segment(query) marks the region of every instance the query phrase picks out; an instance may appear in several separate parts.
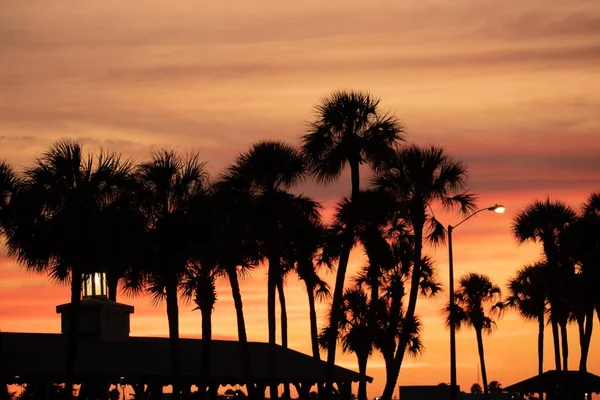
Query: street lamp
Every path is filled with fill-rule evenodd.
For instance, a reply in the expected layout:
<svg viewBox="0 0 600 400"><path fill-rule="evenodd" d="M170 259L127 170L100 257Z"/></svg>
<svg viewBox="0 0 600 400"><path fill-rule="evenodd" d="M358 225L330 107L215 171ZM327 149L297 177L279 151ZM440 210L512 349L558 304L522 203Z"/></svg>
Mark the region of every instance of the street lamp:
<svg viewBox="0 0 600 400"><path fill-rule="evenodd" d="M496 204L496 205L489 207L480 209L471 214L455 225L448 225L448 236L449 258L449 295L450 313L449 317L450 333L450 367L451 381L450 385L451 389L451 400L457 400L457 385L456 362L456 340L454 306L454 280L453 261L452 238L452 233L454 229L477 214L483 211L493 211L497 213L502 213L506 210L504 206Z"/></svg>

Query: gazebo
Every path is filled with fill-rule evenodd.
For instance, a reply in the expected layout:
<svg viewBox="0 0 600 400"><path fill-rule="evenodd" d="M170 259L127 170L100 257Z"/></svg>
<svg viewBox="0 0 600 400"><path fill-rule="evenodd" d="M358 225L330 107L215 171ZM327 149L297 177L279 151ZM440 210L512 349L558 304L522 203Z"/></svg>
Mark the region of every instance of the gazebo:
<svg viewBox="0 0 600 400"><path fill-rule="evenodd" d="M103 289L88 292L85 288L80 307L79 339L78 352L75 367L75 382L108 390L108 383L130 384L136 393L136 399L144 399L149 393L151 399L158 399L162 394L162 388L171 384L170 351L168 338L142 337L129 337L129 315L134 312L133 307L108 300ZM31 382L46 386L65 382L66 352L71 304L57 305L57 311L62 317L62 334L0 332L2 377L4 384ZM295 386L301 398L308 398L311 386L325 382L326 363L294 350L275 345L276 376L269 376L267 362L270 344L251 341L248 345L251 358L253 383L265 389L275 378L277 384L288 383ZM240 346L238 341L212 340L211 345L210 373L202 380L213 386L228 385L243 385L246 381L242 368ZM198 339L180 339L181 359L180 384L188 389L200 381L200 363L202 352L202 342ZM372 378L335 365L334 377L341 394L350 394L351 383L364 380L372 383ZM90 277L91 282L103 282L101 278Z"/></svg>
<svg viewBox="0 0 600 400"><path fill-rule="evenodd" d="M505 391L516 392L521 394L540 393L544 393L555 399L582 399L585 394L596 393L600 393L600 377L591 373L583 371L565 371L549 370L542 374L534 376L504 388Z"/></svg>

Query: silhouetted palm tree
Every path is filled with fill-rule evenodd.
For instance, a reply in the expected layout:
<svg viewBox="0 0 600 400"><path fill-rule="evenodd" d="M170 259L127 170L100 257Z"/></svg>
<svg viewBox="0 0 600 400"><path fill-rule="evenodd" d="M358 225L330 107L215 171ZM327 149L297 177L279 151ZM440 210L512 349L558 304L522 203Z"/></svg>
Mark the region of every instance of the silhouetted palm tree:
<svg viewBox="0 0 600 400"><path fill-rule="evenodd" d="M581 212L576 221L572 223L568 229L564 231L560 241L569 258L578 265L578 273L572 276L571 299L571 310L578 324L581 353L579 370L586 371L590 343L592 337L594 310L596 311L600 322L600 295L597 289L600 283L600 193L592 193L582 207Z"/></svg>
<svg viewBox="0 0 600 400"><path fill-rule="evenodd" d="M240 347L240 355L246 387L250 398L261 398L265 395L254 386L254 381L243 310L243 306L238 275L245 276L256 266L262 257L260 250L259 241L254 230L257 216L257 207L255 199L245 186L234 180L221 180L214 185L209 215L212 215L208 232L212 233L206 239L206 245L216 250L216 264L226 275L230 283L235 308L238 333L238 340Z"/></svg>
<svg viewBox="0 0 600 400"><path fill-rule="evenodd" d="M445 309L448 324L450 323L449 319L450 307L454 307L455 323L455 327L458 331L463 324L474 328L476 334L484 392L486 399L489 399L489 390L485 362L482 332L490 333L495 325L493 318L486 309L489 307L489 311L498 315L504 305L501 301L501 291L500 287L494 284L486 275L471 273L460 278L459 283L459 287L455 293L455 304L452 305L448 304Z"/></svg>
<svg viewBox="0 0 600 400"><path fill-rule="evenodd" d="M275 296L278 286L280 290L280 303L285 314L284 304L283 286L281 279L283 275L282 262L281 258L286 244L285 237L281 232L285 225L284 220L288 218L294 197L286 191L300 181L304 173L304 162L298 152L292 147L281 142L271 141L265 141L254 144L249 151L238 155L233 165L228 170L226 179L237 181L248 187L251 194L256 197L260 217L256 221L255 229L262 245L262 251L268 262L267 308L270 351L269 356L269 369L271 378L274 378L277 370L275 354L276 332L276 318L275 314L276 300ZM271 398L277 399L277 384L271 384L270 388Z"/></svg>
<svg viewBox="0 0 600 400"><path fill-rule="evenodd" d="M409 321L414 319L422 272L423 242L440 243L445 239L445 228L435 217L432 210L437 205L450 209L458 209L464 216L475 209L475 197L465 191L467 174L466 167L463 163L447 155L442 148L435 146L422 148L415 145L411 145L397 152L386 170L376 176L375 181L378 188L391 194L398 205L403 220L414 239L414 245L412 253L412 268L410 288L405 318ZM409 338L407 329L406 334L402 336L394 358L394 366L381 398L387 400L391 399Z"/></svg>
<svg viewBox="0 0 600 400"><path fill-rule="evenodd" d="M394 242L394 250L397 264L391 269L384 272L381 284L381 293L376 304L372 308L377 321L378 329L375 345L382 355L386 366L386 382L397 379L398 374L395 370L394 356L401 339L406 337L406 352L410 355L417 355L421 353L423 348L420 335L421 323L416 315L410 320L406 318L405 299L406 295L405 282L409 279L412 266L412 250L406 253L398 253L399 248L406 245L410 246L410 241L405 241L402 245ZM441 290L441 284L436 280L432 262L425 257L422 261L422 275L420 285L420 295L427 297L435 297Z"/></svg>
<svg viewBox="0 0 600 400"><path fill-rule="evenodd" d="M357 287L346 289L343 299L342 306L343 317L340 323L340 328L339 332L343 351L353 353L357 356L359 373L364 376L366 375L367 363L369 357L373 353L377 327L371 324L369 316L373 312L369 301L369 297L364 291ZM366 381L364 379L359 382L358 393L358 400L367 400Z"/></svg>
<svg viewBox="0 0 600 400"><path fill-rule="evenodd" d="M573 272L560 251L560 238L562 234L576 219L576 212L563 202L547 199L543 201L535 201L517 214L513 222L513 235L519 244L529 241L542 244L544 253L547 261L548 291L549 309L553 335L556 369L561 370L561 356L559 340L559 325L561 329L563 362L563 369L568 370L568 355L567 332L566 328L569 316L569 309L565 298L562 294L565 290L564 286Z"/></svg>
<svg viewBox="0 0 600 400"><path fill-rule="evenodd" d="M295 259L296 265L294 269L300 280L304 282L306 289L309 306L309 313L311 340L313 357L320 360L318 340L318 333L316 309L316 300L323 299L329 296L329 285L319 276L318 271L319 266L330 263L332 260L324 260L322 252L328 237L328 233L327 229L320 221L316 221L311 218L306 218L303 225L298 226L296 240L291 244L290 249L294 254L289 257Z"/></svg>
<svg viewBox="0 0 600 400"><path fill-rule="evenodd" d="M0 233L2 235L5 224L9 223L8 215L6 215L7 211L6 209L10 202L11 198L17 189L18 183L18 176L11 165L10 165L4 161L0 161Z"/></svg>
<svg viewBox="0 0 600 400"><path fill-rule="evenodd" d="M506 300L506 307L515 308L525 320L535 320L538 324L538 374L543 374L544 370L543 366L544 346L544 335L546 308L548 284L545 272L547 267L542 261L532 265L528 265L518 270L515 276L509 280L508 285L509 295Z"/></svg>
<svg viewBox="0 0 600 400"><path fill-rule="evenodd" d="M371 301L374 305L378 301L381 281L385 272L391 270L396 264L392 247L389 242L394 220L397 213L397 205L394 198L384 191L371 190L360 191L359 196L361 206L357 213L356 231L355 235L357 240L361 245L368 259L368 264L359 276L358 283L369 284ZM336 214L336 220L339 225L345 226L349 224L348 220L352 211L351 203L344 201Z"/></svg>
<svg viewBox="0 0 600 400"><path fill-rule="evenodd" d="M320 204L305 196L289 196L288 200L281 203L279 224L280 240L288 245L283 246L280 267L280 274L276 284L279 297L281 316L280 315L281 327L281 343L284 348L288 347L287 311L284 288L285 282L287 275L295 269L300 253L307 249L299 249L310 243L312 239L305 236L306 232L306 224L315 225L320 224ZM284 384L283 396L290 399L290 389L289 384ZM302 258L306 257L305 253Z"/></svg>
<svg viewBox="0 0 600 400"><path fill-rule="evenodd" d="M34 166L25 170L22 184L12 198L7 214L6 232L8 252L29 270L41 273L48 273L54 281L70 281L72 310L70 314L68 340L66 375L67 394L71 392L78 345L79 308L81 297L83 274L105 269L100 260L92 256L101 252L103 244L98 235L104 211L118 189L128 178L131 168L129 162L121 162L120 157L113 153L101 153L96 157L84 155L78 142L61 141L52 145L48 151L35 160Z"/></svg>
<svg viewBox="0 0 600 400"><path fill-rule="evenodd" d="M98 234L97 240L101 251L94 256L105 268L108 293L108 300L117 301L117 294L119 286L119 280L123 282L122 287L135 286L136 277L142 258L141 254L146 227L146 221L138 202L137 187L133 173L115 192L109 202L103 210L97 229Z"/></svg>
<svg viewBox="0 0 600 400"><path fill-rule="evenodd" d="M169 150L160 150L151 154L150 160L139 165L136 171L136 176L139 186L139 202L146 221L148 232L146 236L145 253L145 273L147 284L146 289L153 297L156 302L166 300L173 381L173 395L177 400L180 396L180 364L178 302L178 291L194 249L200 241L198 235L201 231L200 222L195 219L196 209L206 196L208 187L208 177L204 165L196 154L185 158Z"/></svg>
<svg viewBox="0 0 600 400"><path fill-rule="evenodd" d="M216 265L207 260L203 263L196 260L188 266L182 283L184 297L192 299L196 306L195 310L200 310L202 322L201 324L202 340L202 353L200 363L200 381L198 384L198 389L203 399L206 398L207 384L207 380L210 370L211 357L212 327L212 313L217 300L216 281L217 277L222 273Z"/></svg>
<svg viewBox="0 0 600 400"><path fill-rule="evenodd" d="M326 183L338 179L346 165L350 167L352 189L351 198L357 209L356 198L360 190L360 165L367 163L376 171L381 170L392 154L399 141L403 139L402 129L394 116L383 113L379 110L379 100L364 92L348 91L338 91L323 99L316 109L317 116L308 133L302 137L303 153L310 171L319 182ZM339 260L333 298L333 309L338 310L340 306L349 256L354 241L353 234L354 229L352 223L344 236L342 250ZM328 368L328 388L332 387L332 378L336 346L335 333L332 329L327 358ZM336 327L340 316L333 312L330 327Z"/></svg>

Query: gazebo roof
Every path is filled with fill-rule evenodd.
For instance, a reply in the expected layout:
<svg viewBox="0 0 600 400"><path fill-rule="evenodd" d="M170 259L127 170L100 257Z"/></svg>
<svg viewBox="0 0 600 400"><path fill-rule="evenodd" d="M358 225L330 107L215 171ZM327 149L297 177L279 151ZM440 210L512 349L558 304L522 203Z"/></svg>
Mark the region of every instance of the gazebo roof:
<svg viewBox="0 0 600 400"><path fill-rule="evenodd" d="M540 375L534 376L504 388L505 391L524 393L567 393L571 394L596 393L600 392L600 377L589 372L577 371L563 371L549 370Z"/></svg>
<svg viewBox="0 0 600 400"><path fill-rule="evenodd" d="M91 339L81 339L75 370L78 379L105 377L109 379L118 379L123 376L130 382L152 379L157 379L168 385L171 377L169 338L131 337L123 341L102 341ZM57 381L64 377L66 360L67 336L60 334L22 333L9 333L3 332L0 336L2 342L1 355L2 366L5 379L10 380L17 376L24 380L31 378L51 379ZM276 345L277 374L276 378L279 383L312 383L325 381L325 363L299 352ZM213 340L211 346L211 364L209 378L211 382L221 384L242 384L244 380L240 355L240 347L238 341ZM180 339L181 359L181 380L192 383L198 380L202 342L198 339ZM269 347L268 343L250 342L249 345L254 383L268 383L267 355ZM333 380L343 382L355 382L361 380L361 375L351 370L336 366ZM365 376L367 382L372 382L372 377Z"/></svg>

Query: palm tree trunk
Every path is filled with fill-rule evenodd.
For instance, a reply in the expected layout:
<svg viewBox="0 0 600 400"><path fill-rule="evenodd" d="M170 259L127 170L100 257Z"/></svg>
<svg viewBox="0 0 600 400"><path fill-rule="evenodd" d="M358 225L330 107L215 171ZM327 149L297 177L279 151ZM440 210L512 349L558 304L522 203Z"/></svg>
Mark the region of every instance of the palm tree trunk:
<svg viewBox="0 0 600 400"><path fill-rule="evenodd" d="M585 322L583 340L581 344L581 355L579 369L581 371L587 371L587 362L592 334L593 328L593 316L594 310L592 306L586 311Z"/></svg>
<svg viewBox="0 0 600 400"><path fill-rule="evenodd" d="M202 317L202 351L200 367L200 378L199 391L203 394L202 398L206 398L208 383L209 385L209 378L211 358L212 330L212 305L208 306L205 306L200 309Z"/></svg>
<svg viewBox="0 0 600 400"><path fill-rule="evenodd" d="M0 371L3 371L0 375L0 400L9 400L11 396L8 390L8 387L5 381L4 376L4 367L5 369L3 357L0 357ZM2 334L0 331L0 354L3 354L3 343Z"/></svg>
<svg viewBox="0 0 600 400"><path fill-rule="evenodd" d="M278 292L280 305L281 333L282 348L288 348L288 331L287 316L287 312L285 296L282 282L280 280L277 284L277 288Z"/></svg>
<svg viewBox="0 0 600 400"><path fill-rule="evenodd" d="M561 371L561 365L560 344L559 331L558 327L558 323L554 317L551 317L551 322L553 337L554 352L555 360L555 367L557 371Z"/></svg>
<svg viewBox="0 0 600 400"><path fill-rule="evenodd" d="M317 319L314 294L314 289L309 283L305 282L306 284L307 293L309 306L309 316L310 324L311 342L312 348L313 358L320 360L319 346L318 341L318 334Z"/></svg>
<svg viewBox="0 0 600 400"><path fill-rule="evenodd" d="M398 296L395 296L391 301L389 314L389 321L387 321L387 329L394 329L393 332L386 335L387 339L381 350L385 363L386 377L386 383L385 388L389 385L394 386L399 372L395 373L394 359L395 355L397 330L396 328L399 324L399 320L401 316L402 299Z"/></svg>
<svg viewBox="0 0 600 400"><path fill-rule="evenodd" d="M310 331L311 335L311 341L313 357L314 358L320 361L321 360L320 356L318 338L318 330L316 310L315 304L314 289L312 285L305 281L307 291L309 306ZM319 398L325 398L323 385L321 383L317 383L317 389L319 394ZM310 392L310 387L308 389Z"/></svg>
<svg viewBox="0 0 600 400"><path fill-rule="evenodd" d="M333 295L330 319L328 328L327 351L326 382L325 399L329 399L333 390L333 376L337 344L337 335L339 322L341 318L340 313L344 284L349 258L350 252L354 238L352 231L354 230L347 227L345 232L339 261L336 276L335 286Z"/></svg>
<svg viewBox="0 0 600 400"><path fill-rule="evenodd" d="M365 377L366 377L366 372L368 359L368 355L364 355L358 356L357 354L359 374L361 375L361 379L358 386L358 393L357 400L367 400L367 392L366 388L367 384Z"/></svg>
<svg viewBox="0 0 600 400"><path fill-rule="evenodd" d="M288 335L287 312L285 296L284 292L283 283L280 278L277 283L277 288L279 296L281 317L280 315L281 323L281 333L282 347L288 349ZM291 398L290 385L289 383L284 383L283 388L283 396L286 400Z"/></svg>
<svg viewBox="0 0 600 400"><path fill-rule="evenodd" d="M236 267L227 267L227 272L231 287L236 313L238 332L238 338L240 349L240 354L245 381L248 394L251 399L259 398L255 387L250 354L247 337L243 310L243 306Z"/></svg>
<svg viewBox="0 0 600 400"><path fill-rule="evenodd" d="M542 313L538 318L538 375L542 375L544 372L543 364L544 360L544 331L545 327L544 322L544 314ZM537 395L539 396L539 400L543 400L543 393L541 392Z"/></svg>
<svg viewBox="0 0 600 400"><path fill-rule="evenodd" d="M422 244L424 220L413 218L415 244L414 247L414 255L411 282L411 286L409 294L409 299L406 312L404 318L407 321L412 321L414 317L416 309L416 303L418 298L420 277L420 273L422 254ZM410 333L403 329L400 336L399 344L395 352L393 369L390 376L386 377L386 384L382 396L382 400L390 400L394 392L408 341L410 338Z"/></svg>
<svg viewBox="0 0 600 400"><path fill-rule="evenodd" d="M180 380L180 362L179 333L178 307L177 290L177 284L171 283L166 285L166 295L167 313L169 329L169 339L171 354L171 366L172 380L173 396L174 400L179 400L180 398L181 385Z"/></svg>
<svg viewBox="0 0 600 400"><path fill-rule="evenodd" d="M562 351L563 363L563 369L564 371L568 371L568 349L567 328L567 321L564 321L560 323L559 324L561 332Z"/></svg>
<svg viewBox="0 0 600 400"><path fill-rule="evenodd" d="M276 360L276 314L276 288L279 272L279 261L277 257L271 257L267 258L269 263L268 270L268 286L267 290L268 322L268 339L269 343L268 358L268 370L270 398L276 400L278 397L278 386L276 382L276 373L277 369Z"/></svg>
<svg viewBox="0 0 600 400"><path fill-rule="evenodd" d="M118 283L119 277L114 273L108 272L107 275L108 300L112 301L116 302L117 300Z"/></svg>
<svg viewBox="0 0 600 400"><path fill-rule="evenodd" d="M481 329L476 329L476 334L478 347L479 359L480 357L481 371L482 379L484 391L484 396L486 400L489 400L489 390L487 378L487 374L486 370L484 352L482 332Z"/></svg>
<svg viewBox="0 0 600 400"><path fill-rule="evenodd" d="M79 323L80 309L82 286L82 275L79 268L73 268L71 274L72 278L71 287L71 309L69 317L69 327L67 351L65 390L65 394L68 399L72 398L74 378L75 378L75 363L78 355Z"/></svg>
<svg viewBox="0 0 600 400"><path fill-rule="evenodd" d="M544 320L544 316L542 315L538 317L538 375L542 375L544 371L543 365L544 355L544 327L545 329ZM540 400L542 399L540 396Z"/></svg>
<svg viewBox="0 0 600 400"><path fill-rule="evenodd" d="M337 343L337 329L341 318L339 311L341 307L345 278L351 250L353 246L354 240L355 213L352 212L345 231L337 270L332 305L328 331L327 350L326 383L325 398L329 399L333 390L333 377L335 362ZM351 180L352 187L351 192L352 209L356 209L360 191L360 184L359 157L355 160L350 160Z"/></svg>

